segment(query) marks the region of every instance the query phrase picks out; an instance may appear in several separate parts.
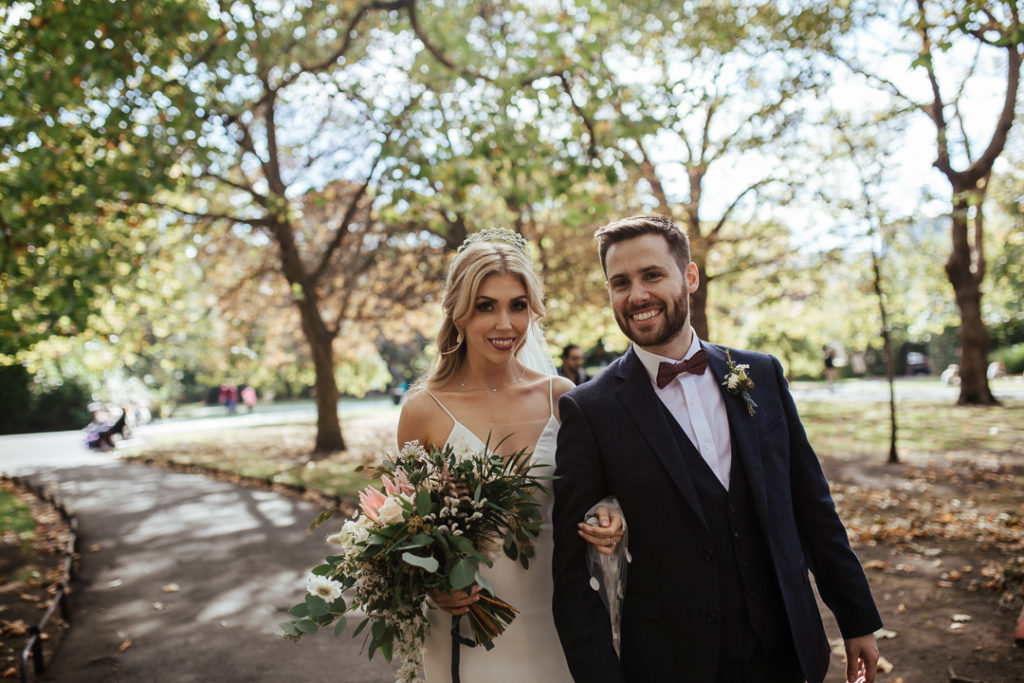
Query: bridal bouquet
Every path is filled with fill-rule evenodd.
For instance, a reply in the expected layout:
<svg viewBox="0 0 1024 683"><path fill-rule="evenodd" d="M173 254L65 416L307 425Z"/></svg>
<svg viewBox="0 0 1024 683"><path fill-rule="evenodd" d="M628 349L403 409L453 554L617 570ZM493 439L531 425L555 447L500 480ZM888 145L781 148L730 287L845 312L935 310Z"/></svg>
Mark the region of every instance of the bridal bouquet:
<svg viewBox="0 0 1024 683"><path fill-rule="evenodd" d="M533 474L525 450L503 459L486 448L480 453L460 453L451 447L426 449L415 441L406 443L395 458L376 468L383 489L368 487L360 493L360 514L326 540L341 547L341 554L327 556L308 576L305 600L288 610L297 619L281 624L282 635L294 640L333 624L335 636L345 631L347 613L361 611L365 616L353 633L353 638L369 626L369 657L379 650L389 662L396 649L402 661L398 681L414 681L421 666L421 652L427 627L423 604L429 590L449 591L467 589L477 583L484 589L468 613L475 643L487 646L515 617L517 610L499 598L480 571L481 564L492 566L491 556L500 546L507 556L527 567L534 552L533 543L541 527L541 513L533 494L547 478ZM314 528L332 515L328 510L313 523Z"/></svg>

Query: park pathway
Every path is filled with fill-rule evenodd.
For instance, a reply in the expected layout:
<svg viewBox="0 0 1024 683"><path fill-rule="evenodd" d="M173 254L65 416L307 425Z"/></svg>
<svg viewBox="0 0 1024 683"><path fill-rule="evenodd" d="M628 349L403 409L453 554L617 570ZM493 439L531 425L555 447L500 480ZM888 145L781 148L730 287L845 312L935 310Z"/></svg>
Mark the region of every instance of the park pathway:
<svg viewBox="0 0 1024 683"><path fill-rule="evenodd" d="M362 640L322 633L294 644L274 634L278 623L289 618L285 610L303 597L305 570L320 560L328 549L323 540L330 523L308 536L305 531L320 509L315 504L195 475L124 463L111 456L85 451L76 432L0 437L0 471L28 477L56 492L80 521L80 574L72 595L72 627L42 680L63 683L246 683L265 681L380 683L394 681L391 668L378 656L370 663L360 651Z"/></svg>

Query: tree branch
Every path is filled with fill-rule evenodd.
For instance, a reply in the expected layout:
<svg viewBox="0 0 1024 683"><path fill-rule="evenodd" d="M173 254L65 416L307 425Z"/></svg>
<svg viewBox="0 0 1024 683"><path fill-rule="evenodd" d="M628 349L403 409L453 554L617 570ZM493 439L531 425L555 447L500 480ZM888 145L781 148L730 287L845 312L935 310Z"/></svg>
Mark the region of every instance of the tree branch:
<svg viewBox="0 0 1024 683"><path fill-rule="evenodd" d="M717 236L721 231L726 222L733 211L738 205L744 196L759 189L761 187L767 184L779 181L775 178L764 178L750 185L735 197L728 207L724 211L714 227L709 231L709 235Z"/></svg>

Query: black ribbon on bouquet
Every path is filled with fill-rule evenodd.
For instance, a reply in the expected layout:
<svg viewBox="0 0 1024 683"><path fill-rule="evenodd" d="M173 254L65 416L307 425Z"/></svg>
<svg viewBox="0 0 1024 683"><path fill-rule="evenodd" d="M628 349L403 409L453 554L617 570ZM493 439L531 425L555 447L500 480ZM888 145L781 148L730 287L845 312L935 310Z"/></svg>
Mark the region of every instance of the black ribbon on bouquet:
<svg viewBox="0 0 1024 683"><path fill-rule="evenodd" d="M460 646L473 647L478 646L473 640L463 636L460 631L460 626L462 615L453 615L451 632L452 640L451 669L451 679L452 683L460 683ZM488 642L483 644L485 650L490 651L494 646L493 642Z"/></svg>

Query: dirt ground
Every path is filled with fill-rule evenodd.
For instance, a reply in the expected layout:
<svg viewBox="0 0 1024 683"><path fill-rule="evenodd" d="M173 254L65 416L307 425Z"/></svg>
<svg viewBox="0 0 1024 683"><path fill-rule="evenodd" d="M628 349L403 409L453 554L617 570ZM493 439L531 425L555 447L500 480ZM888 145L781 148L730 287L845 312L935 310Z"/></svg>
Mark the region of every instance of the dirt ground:
<svg viewBox="0 0 1024 683"><path fill-rule="evenodd" d="M17 678L20 674L19 662L23 650L30 636L30 628L37 626L53 599L63 575L63 563L71 532L67 523L52 505L36 497L27 489L4 478L0 483L5 490L13 492L30 508L36 523L35 538L26 544L10 533L0 540L0 678ZM58 609L48 622L41 635L45 662L51 660L66 626Z"/></svg>
<svg viewBox="0 0 1024 683"><path fill-rule="evenodd" d="M891 672L878 674L884 683L982 682L989 683L1019 683L1024 680L1024 647L1014 644L1014 628L1024 600L1024 464L1019 454L980 462L953 453L939 462L906 457L907 464L894 465L822 458L840 512L866 570L885 625L878 644ZM842 681L835 658L830 681Z"/></svg>

